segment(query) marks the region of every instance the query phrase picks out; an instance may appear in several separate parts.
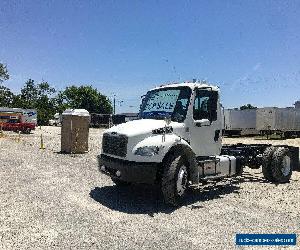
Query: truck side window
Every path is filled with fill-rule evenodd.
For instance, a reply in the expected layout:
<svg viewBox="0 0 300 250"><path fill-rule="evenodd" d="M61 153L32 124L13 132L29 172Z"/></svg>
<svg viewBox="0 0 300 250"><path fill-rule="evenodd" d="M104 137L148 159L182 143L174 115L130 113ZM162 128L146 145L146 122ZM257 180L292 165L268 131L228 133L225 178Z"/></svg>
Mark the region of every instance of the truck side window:
<svg viewBox="0 0 300 250"><path fill-rule="evenodd" d="M209 119L210 121L214 121L217 120L217 108L218 94L216 91L202 90L197 90L196 92L196 96L194 101L193 116L194 120Z"/></svg>

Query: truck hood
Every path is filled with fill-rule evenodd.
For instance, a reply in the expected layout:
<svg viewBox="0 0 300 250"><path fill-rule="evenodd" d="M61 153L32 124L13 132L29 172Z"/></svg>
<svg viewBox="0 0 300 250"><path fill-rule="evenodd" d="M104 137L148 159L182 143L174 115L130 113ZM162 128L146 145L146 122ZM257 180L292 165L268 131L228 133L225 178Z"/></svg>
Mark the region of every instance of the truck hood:
<svg viewBox="0 0 300 250"><path fill-rule="evenodd" d="M157 155L157 157L145 157L134 154L136 147L143 145L157 145L157 139L160 138L160 143L163 143L163 135L151 132L156 129L164 128L166 126L166 122L164 120L146 119L142 119L140 120L135 120L124 123L113 127L105 131L104 133L111 133L111 136L125 135L127 138L127 152L126 159L131 161L152 162L161 162L162 158L158 158L163 155ZM185 127L184 123L172 122L168 125L173 128L173 133L167 135L168 137L172 136L172 142L175 142L179 137L183 138ZM122 158L121 156L111 155L113 157ZM144 140L148 140L145 144Z"/></svg>
<svg viewBox="0 0 300 250"><path fill-rule="evenodd" d="M115 132L119 134L123 134L132 137L144 134L147 134L152 132L152 130L165 127L166 123L164 120L146 119L142 119L138 120L135 120L124 123L114 126L104 132L112 133L110 132ZM177 124L172 122L169 126L171 126Z"/></svg>

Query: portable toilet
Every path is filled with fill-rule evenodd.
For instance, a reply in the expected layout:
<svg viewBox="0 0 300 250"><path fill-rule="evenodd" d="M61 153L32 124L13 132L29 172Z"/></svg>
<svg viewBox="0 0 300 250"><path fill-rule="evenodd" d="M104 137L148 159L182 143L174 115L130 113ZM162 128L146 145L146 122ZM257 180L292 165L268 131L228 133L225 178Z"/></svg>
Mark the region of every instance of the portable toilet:
<svg viewBox="0 0 300 250"><path fill-rule="evenodd" d="M88 111L84 109L66 109L62 114L61 138L61 153L86 153L88 150L89 124L90 124L90 115Z"/></svg>

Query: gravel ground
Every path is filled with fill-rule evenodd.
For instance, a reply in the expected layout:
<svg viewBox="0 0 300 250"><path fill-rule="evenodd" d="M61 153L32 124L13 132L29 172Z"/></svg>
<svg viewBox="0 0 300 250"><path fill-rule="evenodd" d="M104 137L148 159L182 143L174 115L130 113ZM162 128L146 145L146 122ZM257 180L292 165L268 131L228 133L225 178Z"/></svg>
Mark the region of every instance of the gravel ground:
<svg viewBox="0 0 300 250"><path fill-rule="evenodd" d="M290 184L276 185L266 182L259 170L246 169L242 177L217 183L213 183L190 191L183 207L172 209L164 205L157 189L147 186L133 186L120 189L113 185L110 179L98 172L96 157L100 150L101 129L90 129L90 152L83 155L68 155L60 154L60 127L43 127L28 135L22 135L19 143L16 134L6 133L6 138L0 138L0 245L1 249L144 249L235 249L235 233L300 233L300 172L294 172ZM234 143L238 142L255 143L266 142L247 138L225 139L225 143ZM300 145L299 139L280 141L268 141L269 143L280 144ZM43 133L46 150L39 150L41 132ZM263 249L280 249L276 247L263 247Z"/></svg>

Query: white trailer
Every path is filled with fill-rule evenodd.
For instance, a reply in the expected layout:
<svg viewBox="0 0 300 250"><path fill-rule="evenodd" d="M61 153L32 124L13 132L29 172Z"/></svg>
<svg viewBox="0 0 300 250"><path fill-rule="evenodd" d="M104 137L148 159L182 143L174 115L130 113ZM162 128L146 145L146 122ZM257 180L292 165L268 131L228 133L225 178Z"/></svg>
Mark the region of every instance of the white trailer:
<svg viewBox="0 0 300 250"><path fill-rule="evenodd" d="M234 135L255 135L259 134L259 132L256 128L256 109L236 110L238 109L225 109L224 112L224 123L225 135L231 136Z"/></svg>
<svg viewBox="0 0 300 250"><path fill-rule="evenodd" d="M35 123L33 124L37 125L37 110L33 109L23 109L23 120L24 118L23 122L28 123Z"/></svg>
<svg viewBox="0 0 300 250"><path fill-rule="evenodd" d="M263 134L279 133L280 134L287 138L295 136L300 136L300 109L291 107L285 108L269 107L261 108L257 109L257 113L256 128Z"/></svg>
<svg viewBox="0 0 300 250"><path fill-rule="evenodd" d="M62 122L62 114L58 113L55 113L54 118L55 119L50 119L49 121L49 125L52 126L60 126Z"/></svg>
<svg viewBox="0 0 300 250"><path fill-rule="evenodd" d="M0 107L0 112L9 112L18 113L22 114L21 118L21 122L24 123L31 123L35 124L36 127L37 123L37 110L33 109L28 109L16 108Z"/></svg>

